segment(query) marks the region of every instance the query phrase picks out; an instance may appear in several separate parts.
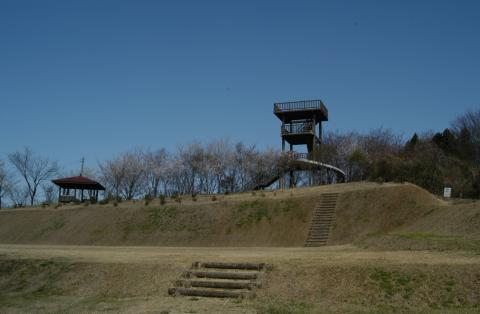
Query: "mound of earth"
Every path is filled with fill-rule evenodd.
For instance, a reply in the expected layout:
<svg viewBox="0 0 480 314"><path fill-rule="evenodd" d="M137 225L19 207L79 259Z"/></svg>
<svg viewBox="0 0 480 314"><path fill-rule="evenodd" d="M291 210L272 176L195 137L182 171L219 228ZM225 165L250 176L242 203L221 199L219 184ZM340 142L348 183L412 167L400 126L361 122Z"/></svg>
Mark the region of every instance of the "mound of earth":
<svg viewBox="0 0 480 314"><path fill-rule="evenodd" d="M213 198L209 196L185 197L181 199L169 199L163 206L158 199L148 202L140 201L87 205L67 205L58 207L16 209L0 211L0 243L23 244L104 245L204 246L303 246L307 236L313 210L323 193L340 193L336 211L336 220L330 235L329 244L353 243L380 234L387 234L397 230L422 230L435 231L439 228L445 231L479 232L474 225L478 218L478 210L465 210L469 216L444 223L452 209L450 205L412 184L351 183L287 190L223 195Z"/></svg>

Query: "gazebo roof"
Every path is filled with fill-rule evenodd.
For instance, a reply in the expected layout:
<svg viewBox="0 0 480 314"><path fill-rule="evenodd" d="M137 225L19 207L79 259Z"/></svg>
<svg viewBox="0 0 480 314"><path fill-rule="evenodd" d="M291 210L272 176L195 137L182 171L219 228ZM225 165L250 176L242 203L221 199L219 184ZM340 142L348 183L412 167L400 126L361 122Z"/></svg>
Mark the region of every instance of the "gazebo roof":
<svg viewBox="0 0 480 314"><path fill-rule="evenodd" d="M62 188L69 189L73 189L94 190L105 190L105 187L103 186L99 183L93 180L83 176L75 176L71 177L63 178L52 180L53 183Z"/></svg>

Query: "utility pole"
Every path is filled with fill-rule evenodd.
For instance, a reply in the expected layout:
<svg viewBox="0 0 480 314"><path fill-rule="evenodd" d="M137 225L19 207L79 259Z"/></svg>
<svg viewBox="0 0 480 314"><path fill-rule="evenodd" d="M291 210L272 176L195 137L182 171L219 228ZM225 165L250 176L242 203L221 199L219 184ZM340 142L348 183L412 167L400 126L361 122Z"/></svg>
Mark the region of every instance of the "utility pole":
<svg viewBox="0 0 480 314"><path fill-rule="evenodd" d="M81 160L81 167L80 176L83 176L84 166L84 157L82 157Z"/></svg>

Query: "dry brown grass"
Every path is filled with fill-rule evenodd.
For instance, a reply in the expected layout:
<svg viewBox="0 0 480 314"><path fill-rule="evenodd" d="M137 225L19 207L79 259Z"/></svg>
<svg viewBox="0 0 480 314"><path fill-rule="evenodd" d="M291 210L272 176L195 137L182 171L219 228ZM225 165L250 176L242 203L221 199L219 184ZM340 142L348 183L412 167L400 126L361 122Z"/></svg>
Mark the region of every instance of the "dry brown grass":
<svg viewBox="0 0 480 314"><path fill-rule="evenodd" d="M0 304L3 309L25 312L41 307L41 311L50 311L55 308L61 311L70 312L101 310L114 312L127 311L133 312L166 311L173 313L192 311L196 313L253 313L260 310L270 313L297 313L392 312L444 312L458 310L467 311L479 306L480 256L433 252L370 252L350 246L336 246L321 248L189 248L44 246L0 245L0 252ZM167 295L167 290L186 268L198 260L258 261L272 263L274 267L264 280L264 288L257 291L257 299L240 301L185 298L172 298Z"/></svg>
<svg viewBox="0 0 480 314"><path fill-rule="evenodd" d="M213 202L210 196L184 197L181 204L169 199L163 207L156 199L147 206L142 201L90 206L76 205L45 209L37 208L0 211L0 250L0 312L110 312L233 313L479 313L480 302L480 203L471 201L444 201L411 184L356 183L270 192L220 195ZM167 290L185 269L197 260L210 261L267 262L275 266L265 279L265 287L257 292L257 299L239 301L168 297ZM337 208L337 216L330 243L346 245L317 248L303 248L313 209L321 194L326 192L342 192Z"/></svg>
<svg viewBox="0 0 480 314"><path fill-rule="evenodd" d="M408 184L353 183L261 193L246 193L218 196L216 201L212 201L210 196L198 196L196 201L184 196L181 204L170 198L163 207L158 199L150 202L147 207L143 201L134 201L102 205L69 205L58 208L34 208L10 210L0 211L0 243L99 245L150 245L173 246L303 246L307 234L313 208L318 201L321 193L330 192L342 192L337 209L337 220L331 239L332 244L348 243L368 234L389 231L412 222L434 206L439 206L443 203L416 186Z"/></svg>

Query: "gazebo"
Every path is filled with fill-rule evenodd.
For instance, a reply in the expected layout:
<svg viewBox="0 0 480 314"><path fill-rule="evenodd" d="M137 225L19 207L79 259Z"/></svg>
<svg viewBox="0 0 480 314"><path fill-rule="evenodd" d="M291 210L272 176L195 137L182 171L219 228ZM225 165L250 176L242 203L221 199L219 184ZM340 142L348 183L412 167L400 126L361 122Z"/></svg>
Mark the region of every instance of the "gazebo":
<svg viewBox="0 0 480 314"><path fill-rule="evenodd" d="M63 178L52 180L53 183L59 187L59 194L58 201L64 203L78 201L91 200L98 201L98 191L104 191L106 188L99 183L93 180L83 176L75 176L71 177ZM89 198L85 198L86 195Z"/></svg>

